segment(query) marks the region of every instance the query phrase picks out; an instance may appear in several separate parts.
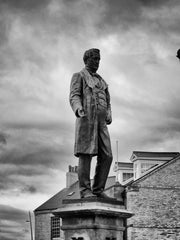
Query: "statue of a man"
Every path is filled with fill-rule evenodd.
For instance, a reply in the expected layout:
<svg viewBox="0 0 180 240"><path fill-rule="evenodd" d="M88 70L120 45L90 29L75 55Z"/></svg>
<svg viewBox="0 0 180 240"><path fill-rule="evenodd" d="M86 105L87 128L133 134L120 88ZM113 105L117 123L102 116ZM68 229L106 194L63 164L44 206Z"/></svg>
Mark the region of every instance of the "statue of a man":
<svg viewBox="0 0 180 240"><path fill-rule="evenodd" d="M74 153L76 157L79 157L78 173L80 192L81 198L88 198L96 196L102 198L109 198L104 192L103 193L112 161L112 153L110 139L107 127L112 121L111 112L110 97L107 84L103 78L98 74L96 72L99 66L100 58L100 50L94 48L87 50L84 54L83 59L86 67L79 72L74 74L71 81L70 92L70 104L76 116L75 142ZM97 162L93 184L91 188L90 175L91 160L93 156L97 156Z"/></svg>

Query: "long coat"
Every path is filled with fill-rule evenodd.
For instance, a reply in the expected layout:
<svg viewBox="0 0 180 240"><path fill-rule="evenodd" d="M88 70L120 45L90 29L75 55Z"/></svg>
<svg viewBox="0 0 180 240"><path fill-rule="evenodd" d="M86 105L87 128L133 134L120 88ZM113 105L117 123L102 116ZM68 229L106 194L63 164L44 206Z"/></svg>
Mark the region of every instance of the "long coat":
<svg viewBox="0 0 180 240"><path fill-rule="evenodd" d="M97 100L94 90L93 92L94 86L94 82L92 77L86 69L81 70L83 71L73 74L70 87L70 97L69 95L70 104L77 118L76 117L75 137L74 154L77 158L81 154L89 154L93 156L98 155L98 130L97 107ZM101 77L101 82L103 83L103 87L106 95L107 109L107 116L111 115L110 94L109 96L108 86L105 81ZM82 107L85 113L85 117L78 117L77 110Z"/></svg>

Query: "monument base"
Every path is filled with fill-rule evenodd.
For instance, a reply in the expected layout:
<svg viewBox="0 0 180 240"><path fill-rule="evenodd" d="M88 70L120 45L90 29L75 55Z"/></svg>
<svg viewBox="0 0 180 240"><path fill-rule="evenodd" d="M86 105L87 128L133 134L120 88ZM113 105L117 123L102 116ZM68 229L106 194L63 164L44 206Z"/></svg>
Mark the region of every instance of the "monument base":
<svg viewBox="0 0 180 240"><path fill-rule="evenodd" d="M65 240L123 240L124 222L125 219L131 217L133 214L125 209L124 205L122 205L122 202L115 200L93 198L89 199L82 199L64 200L62 205L64 206L53 212L53 214L62 218L62 230L64 230Z"/></svg>

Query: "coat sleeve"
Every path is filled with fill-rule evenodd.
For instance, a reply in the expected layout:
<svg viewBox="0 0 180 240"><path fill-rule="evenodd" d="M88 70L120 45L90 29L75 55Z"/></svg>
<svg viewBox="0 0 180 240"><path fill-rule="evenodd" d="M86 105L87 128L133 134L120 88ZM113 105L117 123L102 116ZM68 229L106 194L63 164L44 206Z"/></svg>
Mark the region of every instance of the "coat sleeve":
<svg viewBox="0 0 180 240"><path fill-rule="evenodd" d="M78 117L77 111L78 109L82 109L82 78L80 74L81 73L76 73L74 74L73 75L71 80L70 89L70 93L69 98L70 104L72 108L72 109L77 117Z"/></svg>
<svg viewBox="0 0 180 240"><path fill-rule="evenodd" d="M107 115L106 122L107 124L111 124L112 120L112 114L111 109L110 96L108 88L108 86L105 91L106 91L106 95L107 107Z"/></svg>

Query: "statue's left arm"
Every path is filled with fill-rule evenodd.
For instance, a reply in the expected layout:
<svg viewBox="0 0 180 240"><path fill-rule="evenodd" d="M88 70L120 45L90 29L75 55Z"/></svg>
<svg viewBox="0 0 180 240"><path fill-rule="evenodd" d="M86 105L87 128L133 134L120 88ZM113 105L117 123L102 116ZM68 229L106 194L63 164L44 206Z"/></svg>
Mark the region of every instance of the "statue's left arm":
<svg viewBox="0 0 180 240"><path fill-rule="evenodd" d="M112 120L112 114L111 109L110 96L108 88L108 86L105 91L106 91L106 95L107 107L107 113L106 122L107 124L111 124Z"/></svg>

